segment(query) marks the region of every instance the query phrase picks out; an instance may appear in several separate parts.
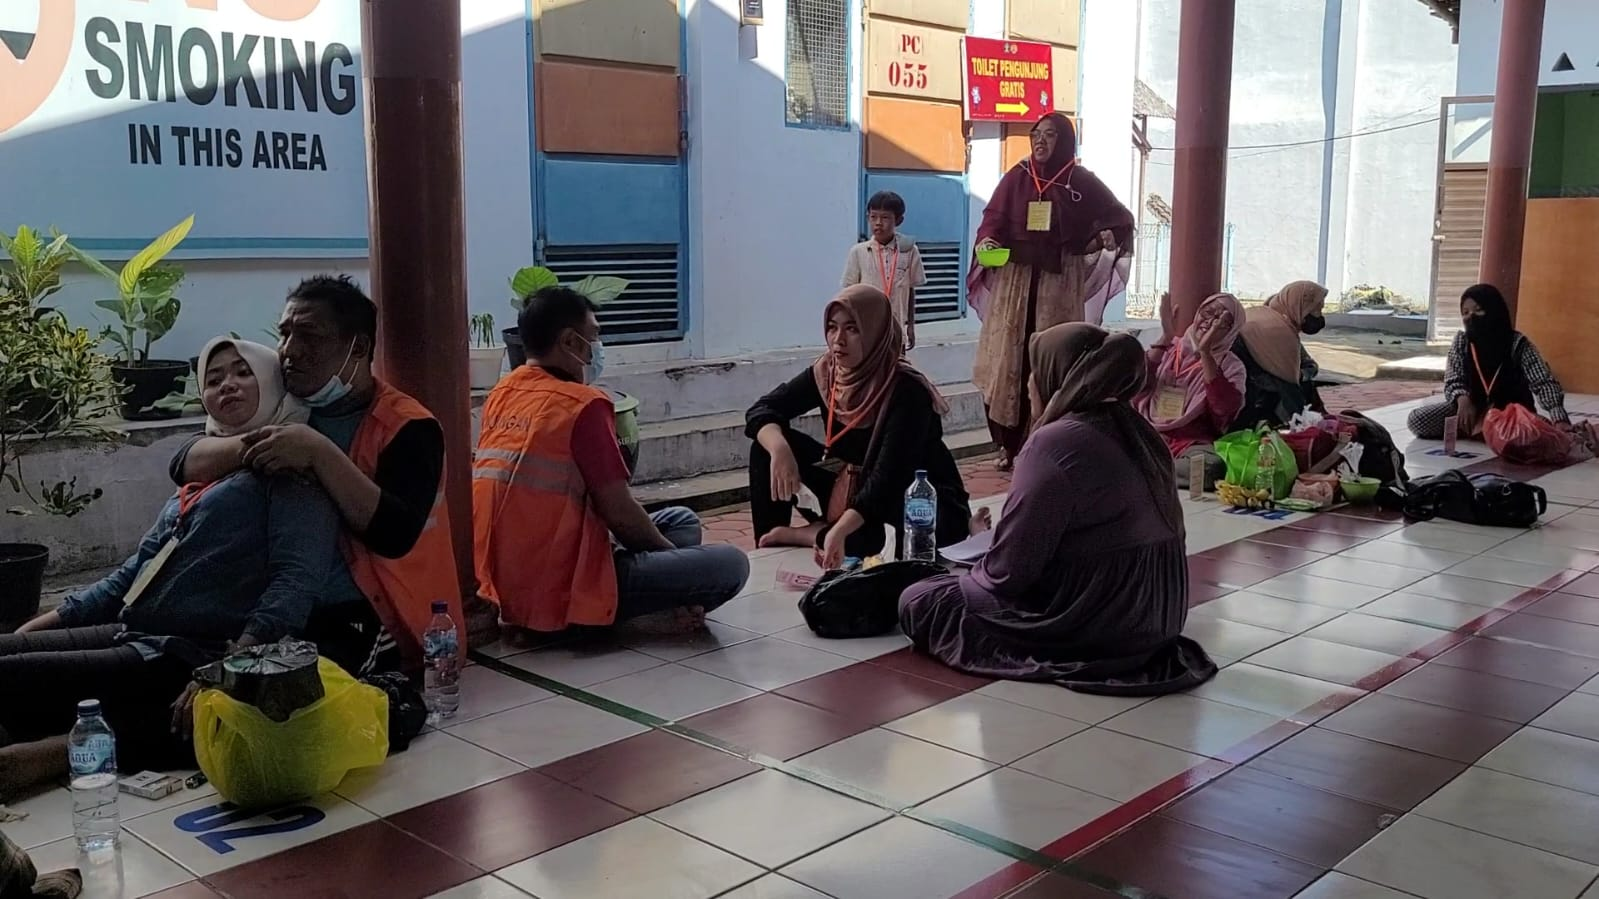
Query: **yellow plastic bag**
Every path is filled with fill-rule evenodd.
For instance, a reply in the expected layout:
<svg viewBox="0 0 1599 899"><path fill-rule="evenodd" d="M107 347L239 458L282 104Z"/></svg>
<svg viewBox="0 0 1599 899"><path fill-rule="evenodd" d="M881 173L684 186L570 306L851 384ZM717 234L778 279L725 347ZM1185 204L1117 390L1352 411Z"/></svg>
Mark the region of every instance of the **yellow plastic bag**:
<svg viewBox="0 0 1599 899"><path fill-rule="evenodd" d="M223 798L242 807L261 807L305 799L334 790L350 770L380 765L388 754L388 697L382 690L358 682L332 661L318 659L318 669L325 693L322 699L296 711L284 722L274 722L254 707L214 689L202 691L194 701L194 748L199 767Z"/></svg>

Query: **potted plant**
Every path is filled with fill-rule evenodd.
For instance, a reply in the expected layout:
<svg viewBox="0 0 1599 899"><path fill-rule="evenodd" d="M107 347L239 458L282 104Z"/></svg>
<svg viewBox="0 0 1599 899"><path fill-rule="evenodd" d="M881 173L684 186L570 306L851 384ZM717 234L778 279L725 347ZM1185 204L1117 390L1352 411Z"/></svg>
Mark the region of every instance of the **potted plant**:
<svg viewBox="0 0 1599 899"><path fill-rule="evenodd" d="M541 266L529 266L518 270L510 280L512 307L519 315L531 295L541 289L559 285L559 278L551 269ZM631 283L626 279L602 275L590 275L568 286L587 297L597 305L603 306L623 293ZM502 335L511 367L518 368L527 361L517 326L502 330Z"/></svg>
<svg viewBox="0 0 1599 899"><path fill-rule="evenodd" d="M150 420L176 417L179 413L156 405L158 401L178 390L184 375L191 367L186 360L151 359L151 346L169 332L175 323L182 306L175 293L185 274L180 266L159 264L188 235L195 219L190 216L140 250L116 273L86 253L77 250L74 254L80 262L117 285L118 298L98 300L96 305L118 317L118 325L106 328L103 337L117 349L111 368L113 379L125 389L121 414L129 420Z"/></svg>
<svg viewBox="0 0 1599 899"><path fill-rule="evenodd" d="M493 387L499 380L505 349L496 339L495 322L492 313L480 313L469 316L469 324L471 344L469 350L469 374L470 388L474 390L485 390Z"/></svg>
<svg viewBox="0 0 1599 899"><path fill-rule="evenodd" d="M33 486L22 471L23 455L42 441L57 439L108 441L117 434L96 422L116 406L117 392L108 375L107 359L97 350L97 339L86 329L73 327L59 311L40 306L38 300L53 293L59 279L36 278L38 261L49 258L67 245L59 234L48 245L29 229L21 229L1 242L12 261L0 271L0 490L12 492L44 512L71 517L81 512L102 494L100 490L78 493L76 480ZM5 632L37 613L49 549L38 544L0 543L0 632ZM29 507L10 507L7 514L30 514Z"/></svg>

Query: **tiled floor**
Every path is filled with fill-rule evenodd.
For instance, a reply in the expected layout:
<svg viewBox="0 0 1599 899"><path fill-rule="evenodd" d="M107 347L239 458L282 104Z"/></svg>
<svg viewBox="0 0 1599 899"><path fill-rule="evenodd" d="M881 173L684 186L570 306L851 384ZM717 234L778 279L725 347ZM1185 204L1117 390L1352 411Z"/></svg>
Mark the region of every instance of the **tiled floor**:
<svg viewBox="0 0 1599 899"><path fill-rule="evenodd" d="M1556 472L1531 472L1558 502L1535 531L1494 531L1442 522L1409 525L1360 511L1268 518L1186 501L1194 605L1187 630L1226 667L1194 692L1150 700L1082 695L1051 686L968 678L912 653L899 636L852 642L821 641L804 628L778 571L807 569L806 552L754 552L751 591L714 614L710 632L694 637L486 653L466 674L463 711L443 732L427 734L381 768L353 775L333 794L263 815L232 814L213 794L185 793L158 804L125 799L121 854L83 861L93 897L359 897L747 899L1153 896L1335 899L1599 896L1599 508L1599 461ZM74 864L66 793L56 790L14 805L29 817L2 827L45 867ZM1408 449L1413 474L1463 464L1502 469L1480 446L1477 459L1445 460L1420 443ZM1401 434L1404 405L1377 416ZM1599 399L1572 398L1574 409L1599 413Z"/></svg>

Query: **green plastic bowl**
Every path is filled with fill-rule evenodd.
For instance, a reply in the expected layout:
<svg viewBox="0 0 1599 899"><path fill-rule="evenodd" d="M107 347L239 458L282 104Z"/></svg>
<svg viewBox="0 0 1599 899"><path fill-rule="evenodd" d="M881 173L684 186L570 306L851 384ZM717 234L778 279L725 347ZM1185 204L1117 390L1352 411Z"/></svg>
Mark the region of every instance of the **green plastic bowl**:
<svg viewBox="0 0 1599 899"><path fill-rule="evenodd" d="M1361 477L1362 478L1344 479L1339 483L1344 496L1349 502L1359 505L1368 505L1375 501L1381 482L1375 478Z"/></svg>
<svg viewBox="0 0 1599 899"><path fill-rule="evenodd" d="M980 266L990 268L998 268L1007 264L1011 253L1010 248L991 248L976 250L976 258Z"/></svg>

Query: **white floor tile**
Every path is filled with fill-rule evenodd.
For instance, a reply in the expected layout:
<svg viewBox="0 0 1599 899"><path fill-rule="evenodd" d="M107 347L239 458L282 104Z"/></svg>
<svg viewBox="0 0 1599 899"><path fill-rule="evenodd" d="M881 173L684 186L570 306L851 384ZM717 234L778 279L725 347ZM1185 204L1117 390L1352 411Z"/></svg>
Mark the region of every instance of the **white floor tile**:
<svg viewBox="0 0 1599 899"><path fill-rule="evenodd" d="M1203 603L1190 610L1190 619L1213 617L1290 633L1299 633L1338 616L1342 610L1247 591L1232 594Z"/></svg>
<svg viewBox="0 0 1599 899"><path fill-rule="evenodd" d="M1305 636L1295 637L1249 657L1250 664L1301 675L1323 681L1351 686L1399 660L1399 656L1354 646L1350 646L1315 638L1315 630Z"/></svg>
<svg viewBox="0 0 1599 899"><path fill-rule="evenodd" d="M765 635L774 634L805 623L796 606L801 594L787 591L773 591L736 598L707 614L708 619Z"/></svg>
<svg viewBox="0 0 1599 899"><path fill-rule="evenodd" d="M1304 890L1296 895L1295 899L1412 899L1411 894L1403 893L1371 882L1333 871L1320 878Z"/></svg>
<svg viewBox="0 0 1599 899"><path fill-rule="evenodd" d="M1430 576L1406 588L1405 592L1478 605L1487 608L1496 608L1520 596L1526 591L1523 587L1461 576L1446 572Z"/></svg>
<svg viewBox="0 0 1599 899"><path fill-rule="evenodd" d="M997 766L980 759L880 728L861 733L799 757L792 762L796 767L824 775L866 791L901 808L919 803L982 775Z"/></svg>
<svg viewBox="0 0 1599 899"><path fill-rule="evenodd" d="M1416 569L1431 573L1442 571L1471 558L1470 554L1379 540L1357 546L1340 553L1341 557Z"/></svg>
<svg viewBox="0 0 1599 899"><path fill-rule="evenodd" d="M1214 658L1218 656L1233 658L1246 657L1290 638L1290 634L1283 632L1211 616L1195 616L1188 619L1182 634L1197 642Z"/></svg>
<svg viewBox="0 0 1599 899"><path fill-rule="evenodd" d="M21 801L13 800L7 803L12 811L27 815L23 820L4 823L0 828L17 845L26 850L73 836L71 793L65 786L56 786ZM132 820L217 795L214 788L208 783L196 789L185 789L156 801L146 800L124 793L118 796L118 809L121 822L125 826ZM196 772L192 770L171 772L175 776L186 778Z"/></svg>
<svg viewBox="0 0 1599 899"><path fill-rule="evenodd" d="M1205 757L1097 727L1080 733L1017 762L1011 767L1119 802L1126 802L1186 771L1208 761Z"/></svg>
<svg viewBox="0 0 1599 899"><path fill-rule="evenodd" d="M656 812L652 816L663 823L768 868L776 868L888 818L891 813L776 771L765 770L693 797Z"/></svg>
<svg viewBox="0 0 1599 899"><path fill-rule="evenodd" d="M1573 896L1599 873L1594 866L1411 814L1395 822L1337 866L1337 870L1427 899L1493 899Z"/></svg>
<svg viewBox="0 0 1599 899"><path fill-rule="evenodd" d="M774 634L777 638L800 645L844 656L860 661L867 661L910 646L910 639L898 631L875 637L847 639L830 639L817 636L807 625L802 625Z"/></svg>
<svg viewBox="0 0 1599 899"><path fill-rule="evenodd" d="M1152 702L1111 719L1099 726L1119 733L1144 739L1189 752L1219 758L1227 756L1228 751L1280 722L1280 717L1212 701L1179 694L1159 697Z"/></svg>
<svg viewBox="0 0 1599 899"><path fill-rule="evenodd" d="M531 767L536 767L647 731L645 727L564 697L557 697L450 728L447 733Z"/></svg>
<svg viewBox="0 0 1599 899"><path fill-rule="evenodd" d="M1480 767L1590 794L1599 794L1599 742L1590 739L1528 726L1512 735L1478 762Z"/></svg>
<svg viewBox="0 0 1599 899"><path fill-rule="evenodd" d="M568 686L584 688L633 673L662 665L661 659L613 645L571 647L556 646L508 657L504 660L509 664L548 678Z"/></svg>
<svg viewBox="0 0 1599 899"><path fill-rule="evenodd" d="M1486 614L1489 610L1484 607L1405 591L1390 594L1359 609L1363 614L1416 622L1445 630L1454 630Z"/></svg>
<svg viewBox="0 0 1599 899"><path fill-rule="evenodd" d="M596 686L591 690L594 694L670 721L674 721L757 695L761 692L748 686L698 671L680 664L672 664L625 676Z"/></svg>
<svg viewBox="0 0 1599 899"><path fill-rule="evenodd" d="M708 652L756 639L761 634L714 620L707 620L705 629L691 634L677 635L634 635L623 639L623 645L633 650L666 661L675 662Z"/></svg>
<svg viewBox="0 0 1599 899"><path fill-rule="evenodd" d="M1188 694L1309 724L1331 712L1323 704L1335 698L1346 699L1362 695L1362 691L1350 687L1254 665L1246 661L1231 666Z"/></svg>
<svg viewBox="0 0 1599 899"><path fill-rule="evenodd" d="M1486 551L1485 556L1510 560L1529 564L1555 566L1560 568L1583 571L1589 570L1599 563L1599 553L1557 545L1538 538L1542 536L1529 534L1503 543Z"/></svg>
<svg viewBox="0 0 1599 899"><path fill-rule="evenodd" d="M1304 635L1315 639L1368 649L1397 656L1404 656L1435 643L1449 636L1449 631L1423 625L1352 612L1310 630Z"/></svg>
<svg viewBox="0 0 1599 899"><path fill-rule="evenodd" d="M830 899L825 895L780 875L770 874L724 895L718 899Z"/></svg>
<svg viewBox="0 0 1599 899"><path fill-rule="evenodd" d="M1599 741L1599 696L1576 691L1553 706L1532 722L1532 726L1593 740Z"/></svg>
<svg viewBox="0 0 1599 899"><path fill-rule="evenodd" d="M131 821L124 828L201 877L332 835L376 819L371 813L331 793L314 799L253 815L244 812L236 820L225 820L237 809L214 796ZM250 828L272 826L279 832L251 834Z"/></svg>
<svg viewBox="0 0 1599 899"><path fill-rule="evenodd" d="M772 690L853 664L854 660L847 657L799 645L772 637L767 637L685 660L683 665L762 690Z"/></svg>
<svg viewBox="0 0 1599 899"><path fill-rule="evenodd" d="M433 899L531 899L528 894L495 877L482 877L434 895Z"/></svg>
<svg viewBox="0 0 1599 899"><path fill-rule="evenodd" d="M1416 808L1417 814L1599 866L1599 828L1593 825L1599 818L1599 797L1474 766L1464 772Z"/></svg>
<svg viewBox="0 0 1599 899"><path fill-rule="evenodd" d="M1335 556L1311 564L1300 570L1302 574L1393 590L1402 589L1426 576L1429 572L1341 556Z"/></svg>
<svg viewBox="0 0 1599 899"><path fill-rule="evenodd" d="M709 899L763 874L759 867L643 816L617 825L496 872L499 877L538 897L604 897L608 899Z"/></svg>
<svg viewBox="0 0 1599 899"><path fill-rule="evenodd" d="M1040 849L1115 809L1115 801L1012 768L1002 768L916 807L919 812L956 822L1031 848Z"/></svg>
<svg viewBox="0 0 1599 899"><path fill-rule="evenodd" d="M1375 587L1306 574L1302 569L1274 577L1251 588L1251 592L1342 610L1358 608L1390 592L1388 587Z"/></svg>
<svg viewBox="0 0 1599 899"><path fill-rule="evenodd" d="M1569 572L1562 566L1543 564L1530 564L1489 557L1477 557L1451 567L1447 573L1458 576L1469 577L1527 588L1547 586L1551 589L1558 587L1569 579Z"/></svg>
<svg viewBox="0 0 1599 899"><path fill-rule="evenodd" d="M1469 531L1439 523L1426 522L1413 524L1381 538L1378 542L1386 543L1390 542L1417 546L1470 555L1483 552L1502 543L1513 536L1515 532L1484 528Z"/></svg>
<svg viewBox="0 0 1599 899"><path fill-rule="evenodd" d="M1089 725L1078 721L1022 707L1006 701L977 693L968 693L883 725L887 729L1000 764L1007 764L1080 731Z"/></svg>
<svg viewBox="0 0 1599 899"><path fill-rule="evenodd" d="M79 852L74 839L68 838L30 849L29 855L40 874L76 867L83 879L82 899L129 899L151 895L193 880L195 876L134 835L123 832L116 851L99 851L87 855Z"/></svg>
<svg viewBox="0 0 1599 899"><path fill-rule="evenodd" d="M1057 685L1002 680L978 689L975 693L996 698L1019 705L1090 724L1097 723L1150 701L1150 697L1120 697L1089 694L1073 691ZM1596 692L1599 692L1599 679L1596 679Z"/></svg>
<svg viewBox="0 0 1599 899"><path fill-rule="evenodd" d="M430 732L417 737L405 752L391 756L381 766L351 772L334 792L380 817L389 815L480 786L525 770L522 765L445 732Z"/></svg>
<svg viewBox="0 0 1599 899"><path fill-rule="evenodd" d="M921 823L896 817L786 867L781 873L839 899L925 899L957 893L1012 863L1007 857Z"/></svg>
<svg viewBox="0 0 1599 899"><path fill-rule="evenodd" d="M463 723L551 697L553 694L548 691L478 665L469 665L460 674L460 705L456 714L448 723L452 725Z"/></svg>

